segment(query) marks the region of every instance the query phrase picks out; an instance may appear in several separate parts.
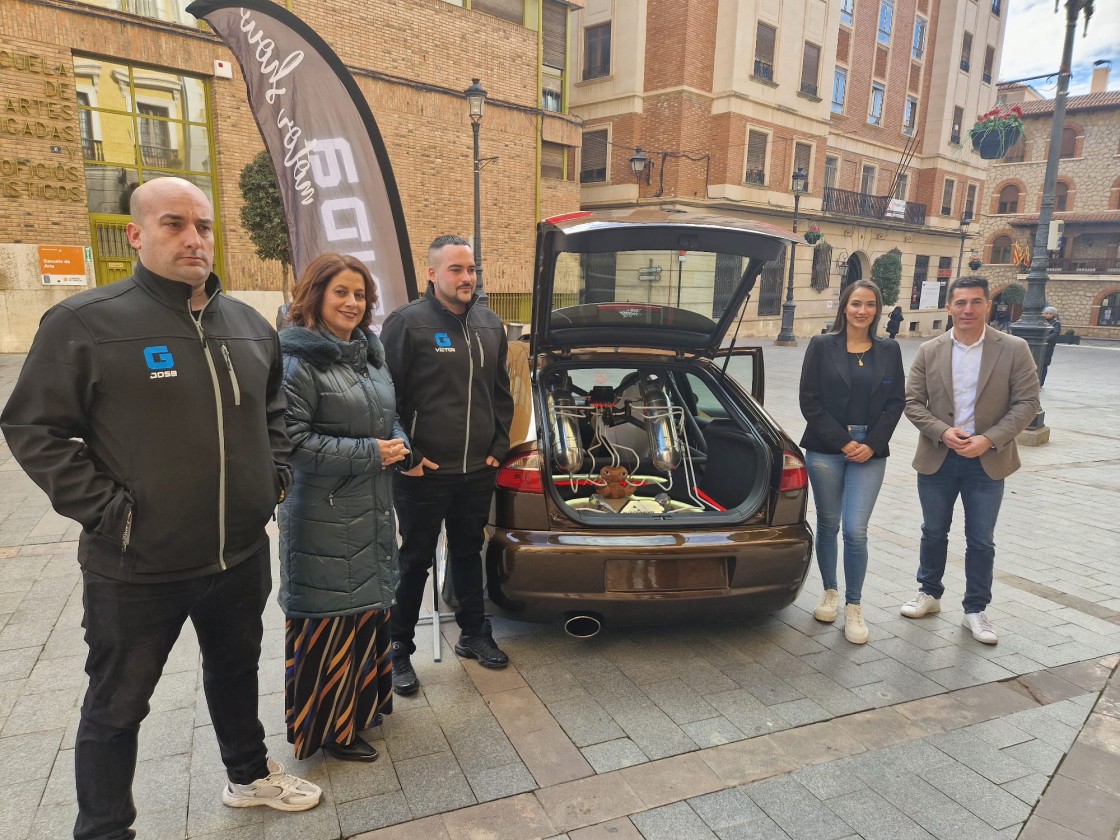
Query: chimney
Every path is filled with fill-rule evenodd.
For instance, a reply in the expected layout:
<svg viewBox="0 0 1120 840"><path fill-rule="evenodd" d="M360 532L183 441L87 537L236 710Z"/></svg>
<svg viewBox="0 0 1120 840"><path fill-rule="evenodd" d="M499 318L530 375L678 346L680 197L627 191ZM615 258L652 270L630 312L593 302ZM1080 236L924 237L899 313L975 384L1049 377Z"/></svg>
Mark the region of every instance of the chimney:
<svg viewBox="0 0 1120 840"><path fill-rule="evenodd" d="M1104 61L1095 64L1092 74L1090 93L1093 94L1107 92L1109 80L1111 62Z"/></svg>

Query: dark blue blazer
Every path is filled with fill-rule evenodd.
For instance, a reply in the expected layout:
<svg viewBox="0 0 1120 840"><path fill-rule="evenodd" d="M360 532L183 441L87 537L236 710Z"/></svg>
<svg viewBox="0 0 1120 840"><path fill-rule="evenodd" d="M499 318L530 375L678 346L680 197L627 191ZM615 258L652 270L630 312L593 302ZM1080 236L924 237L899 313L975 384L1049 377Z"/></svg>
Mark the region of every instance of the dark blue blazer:
<svg viewBox="0 0 1120 840"><path fill-rule="evenodd" d="M852 440L845 421L851 386L845 334L838 333L815 336L811 339L804 359L800 387L800 407L808 426L799 444L805 449L827 454L836 454ZM905 408L905 378L900 347L893 339L876 337L864 357L865 364L870 364L877 386L872 393L868 414L870 421L865 443L874 451L876 458L890 455L888 444Z"/></svg>

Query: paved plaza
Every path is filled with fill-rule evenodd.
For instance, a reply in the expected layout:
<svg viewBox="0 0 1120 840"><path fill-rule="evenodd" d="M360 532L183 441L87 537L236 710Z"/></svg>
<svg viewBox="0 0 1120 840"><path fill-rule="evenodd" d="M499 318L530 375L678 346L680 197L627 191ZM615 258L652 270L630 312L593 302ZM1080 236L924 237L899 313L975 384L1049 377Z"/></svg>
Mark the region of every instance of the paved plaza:
<svg viewBox="0 0 1120 840"><path fill-rule="evenodd" d="M845 838L968 840L1021 837L1028 840L1116 839L1120 819L1120 640L1120 348L1059 345L1042 399L1052 437L1047 446L1020 449L1024 468L1008 479L997 535L996 582L990 615L1001 638L996 647L981 646L960 626L964 547L961 523L954 529L942 614L914 621L899 617L898 606L914 594L920 515L911 461L918 433L902 419L872 523L864 606L871 642L857 647L810 615L822 589L815 568L797 602L777 615L724 624L606 629L591 641L569 639L559 627L494 620L496 638L512 657L509 669L491 672L457 659L446 643L442 663L431 663L429 629L421 628L416 663L423 690L411 698L395 698L395 712L370 737L382 754L374 765L345 764L318 756L296 763L283 734L283 616L273 601L267 611L260 708L273 756L324 788L322 806L302 815L223 807L219 796L225 778L202 693L197 643L188 627L170 658L142 732L135 792L142 840L333 840L337 838L435 840L546 838L680 840L841 840ZM75 814L73 744L85 679L75 524L57 516L0 443L0 759L10 786L0 803L0 840L69 838ZM766 347L767 410L797 440L804 426L796 403L804 340L798 348ZM0 355L0 402L7 399L23 357ZM908 364L920 342L901 341ZM448 640L458 638L453 622L442 626Z"/></svg>

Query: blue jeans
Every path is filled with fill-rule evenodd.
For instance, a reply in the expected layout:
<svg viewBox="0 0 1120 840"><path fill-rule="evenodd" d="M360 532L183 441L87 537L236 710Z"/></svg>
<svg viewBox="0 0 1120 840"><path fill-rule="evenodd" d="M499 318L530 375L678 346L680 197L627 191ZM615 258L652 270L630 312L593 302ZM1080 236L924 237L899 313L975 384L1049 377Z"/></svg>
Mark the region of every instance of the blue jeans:
<svg viewBox="0 0 1120 840"><path fill-rule="evenodd" d="M940 599L944 592L942 580L946 564L948 540L956 498L960 496L964 507L966 547L965 562L966 585L963 606L966 614L984 611L990 602L995 553L994 531L1003 496L1004 480L992 480L984 470L979 458L964 458L950 451L939 471L931 475L918 474L917 485L923 516L922 535L920 545L920 565L917 577L921 591Z"/></svg>
<svg viewBox="0 0 1120 840"><path fill-rule="evenodd" d="M838 534L843 523L845 590L845 603L859 605L867 566L867 526L884 478L886 458L872 458L862 464L852 463L842 454L828 454L806 451L806 464L817 511L816 544L816 558L825 589L837 589L837 570ZM850 431L853 440L862 442L866 436L867 426L851 426Z"/></svg>

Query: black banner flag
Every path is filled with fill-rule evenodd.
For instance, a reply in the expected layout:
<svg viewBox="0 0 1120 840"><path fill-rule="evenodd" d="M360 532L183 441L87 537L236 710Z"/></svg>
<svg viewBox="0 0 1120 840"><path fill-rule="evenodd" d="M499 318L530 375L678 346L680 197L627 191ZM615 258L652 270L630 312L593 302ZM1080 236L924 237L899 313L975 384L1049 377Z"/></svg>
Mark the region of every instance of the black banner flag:
<svg viewBox="0 0 1120 840"><path fill-rule="evenodd" d="M296 278L311 260L323 252L336 251L352 255L368 265L377 283L380 299L374 321L378 325L390 311L417 296L416 281L402 207L388 155L370 108L350 72L325 41L295 15L269 0L195 0L186 11L206 21L233 52L245 78L250 106L275 170L291 239Z"/></svg>

